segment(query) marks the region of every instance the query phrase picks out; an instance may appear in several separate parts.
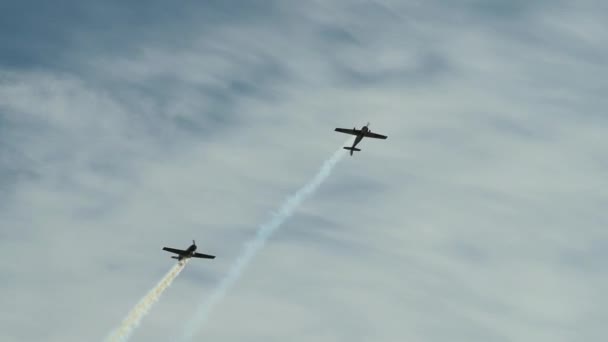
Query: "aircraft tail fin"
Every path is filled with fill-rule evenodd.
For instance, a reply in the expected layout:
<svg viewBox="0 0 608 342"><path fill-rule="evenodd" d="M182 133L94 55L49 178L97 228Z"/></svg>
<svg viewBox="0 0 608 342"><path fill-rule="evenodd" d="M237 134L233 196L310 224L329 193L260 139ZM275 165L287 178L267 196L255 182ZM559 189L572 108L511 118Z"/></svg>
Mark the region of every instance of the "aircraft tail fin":
<svg viewBox="0 0 608 342"><path fill-rule="evenodd" d="M345 146L346 147L342 147L345 149L350 151L350 155L352 156L354 151L360 151L362 150L358 148Z"/></svg>
<svg viewBox="0 0 608 342"><path fill-rule="evenodd" d="M352 151L360 151L362 150L358 148L348 147L347 146L343 147L344 149Z"/></svg>

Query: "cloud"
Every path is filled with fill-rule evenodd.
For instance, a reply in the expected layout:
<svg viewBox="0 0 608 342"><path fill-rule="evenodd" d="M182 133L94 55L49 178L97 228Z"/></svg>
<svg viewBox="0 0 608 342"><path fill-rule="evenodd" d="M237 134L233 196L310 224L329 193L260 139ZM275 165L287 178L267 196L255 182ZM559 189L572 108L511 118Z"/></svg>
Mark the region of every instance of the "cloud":
<svg viewBox="0 0 608 342"><path fill-rule="evenodd" d="M606 150L605 87L604 12L592 2L469 2L457 5L444 2L358 2L324 1L305 4L278 2L188 4L169 8L157 1L148 6L64 2L42 19L19 5L1 13L11 35L2 35L4 51L0 64L0 187L4 196L1 206L0 306L15 308L0 315L7 328L0 333L2 341L78 341L101 339L164 272L171 261L160 249L163 245L180 247L195 238L201 250L219 256L212 262L191 264L136 333L134 340L165 341L177 333L183 316L193 313L192 300L212 289L260 223L266 221L279 202L307 181L330 151L345 138L332 133L333 127L371 123L371 128L389 136L387 141L363 141L360 155L345 160L320 190L267 246L212 317L200 338L219 340L383 340L466 341L509 340L563 341L600 339L606 309L600 299L608 278L600 263L605 256Z"/></svg>
<svg viewBox="0 0 608 342"><path fill-rule="evenodd" d="M146 46L168 45L176 47L182 47L190 43L192 39L202 33L220 25L231 25L256 18L270 10L272 2L266 1L255 1L244 4L234 1L208 1L203 7L197 1L184 1L178 6L167 2L154 0L139 4L129 4L119 1L107 1L102 4L92 1L62 0L51 5L28 0L5 5L0 16L3 28L0 40L5 49L0 62L5 66L19 69L40 68L60 69L66 71L74 70L75 66L86 64L87 59L98 55L118 57L135 53L139 49Z"/></svg>

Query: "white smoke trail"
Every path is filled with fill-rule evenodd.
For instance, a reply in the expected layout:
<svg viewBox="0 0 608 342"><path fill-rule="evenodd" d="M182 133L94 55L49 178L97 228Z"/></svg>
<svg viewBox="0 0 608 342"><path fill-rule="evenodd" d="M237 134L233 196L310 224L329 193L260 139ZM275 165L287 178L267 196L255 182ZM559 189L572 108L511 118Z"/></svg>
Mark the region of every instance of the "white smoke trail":
<svg viewBox="0 0 608 342"><path fill-rule="evenodd" d="M297 207L315 191L330 174L333 168L342 158L346 154L345 150L341 147L332 157L325 161L315 177L285 201L278 211L273 216L271 220L261 225L258 230L255 237L245 245L244 249L237 259L232 265L228 273L216 287L214 291L201 304L195 313L186 324L182 338L183 341L191 341L194 335L205 323L215 304L222 300L226 293L239 278L245 268L257 253L265 244L267 240L281 225L285 220L291 216ZM351 141L350 138L347 143Z"/></svg>
<svg viewBox="0 0 608 342"><path fill-rule="evenodd" d="M129 313L122 322L120 326L113 331L105 340L107 342L127 342L134 330L140 323L143 317L149 312L151 308L160 298L163 293L171 284L184 268L189 259L186 259L177 263L169 271L159 282L156 286L145 295Z"/></svg>

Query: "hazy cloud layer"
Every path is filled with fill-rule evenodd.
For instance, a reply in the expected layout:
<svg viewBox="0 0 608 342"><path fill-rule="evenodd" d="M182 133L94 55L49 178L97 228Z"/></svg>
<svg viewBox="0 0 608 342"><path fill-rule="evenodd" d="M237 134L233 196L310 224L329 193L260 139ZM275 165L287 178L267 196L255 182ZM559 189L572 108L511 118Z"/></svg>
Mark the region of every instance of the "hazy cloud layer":
<svg viewBox="0 0 608 342"><path fill-rule="evenodd" d="M99 341L173 264L161 246L186 246L193 237L203 252L219 255L214 261L190 263L135 334L133 341L166 341L178 334L184 318L227 271L243 245L287 196L304 184L345 138L331 131L337 126L358 127L370 120L372 129L389 136L388 141L363 141L360 153L343 161L324 185L265 247L198 337L216 341L339 341L599 341L605 337L607 273L606 269L608 184L607 104L608 8L600 1L474 1L345 1L279 2L193 1L174 6L157 0L142 6L113 2L62 1L47 5L28 1L2 5L0 16L0 252L1 341Z"/></svg>

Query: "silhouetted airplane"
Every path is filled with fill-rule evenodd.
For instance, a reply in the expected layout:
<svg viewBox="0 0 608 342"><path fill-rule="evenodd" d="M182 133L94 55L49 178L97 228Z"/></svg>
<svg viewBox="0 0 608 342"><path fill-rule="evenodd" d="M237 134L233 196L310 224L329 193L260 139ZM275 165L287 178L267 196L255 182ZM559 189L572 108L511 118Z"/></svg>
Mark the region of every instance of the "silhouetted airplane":
<svg viewBox="0 0 608 342"><path fill-rule="evenodd" d="M179 261L190 258L194 257L195 258L200 258L213 259L216 257L214 256L195 252L197 248L197 247L194 240L193 239L193 244L190 246L185 250L175 249L176 248L163 247L163 250L173 253L178 254L178 256L174 256L170 257Z"/></svg>
<svg viewBox="0 0 608 342"><path fill-rule="evenodd" d="M355 135L356 137L351 147L344 147L344 149L349 150L352 157L354 151L361 151L361 149L355 147L364 137L382 139L387 139L387 136L371 132L369 128L370 123L368 122L366 126L364 126L358 131L355 126L351 131L351 129L339 128L335 128L335 131L348 134Z"/></svg>

